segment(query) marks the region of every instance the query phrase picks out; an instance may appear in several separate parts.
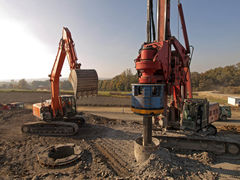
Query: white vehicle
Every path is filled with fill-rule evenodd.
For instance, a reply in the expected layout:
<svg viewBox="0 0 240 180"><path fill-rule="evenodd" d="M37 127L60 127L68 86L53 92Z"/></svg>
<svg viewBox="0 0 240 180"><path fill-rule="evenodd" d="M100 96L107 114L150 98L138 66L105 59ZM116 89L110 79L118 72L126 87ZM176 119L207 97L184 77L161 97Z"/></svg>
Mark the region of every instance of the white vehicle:
<svg viewBox="0 0 240 180"><path fill-rule="evenodd" d="M240 106L240 97L228 97L228 104L232 105L233 106Z"/></svg>

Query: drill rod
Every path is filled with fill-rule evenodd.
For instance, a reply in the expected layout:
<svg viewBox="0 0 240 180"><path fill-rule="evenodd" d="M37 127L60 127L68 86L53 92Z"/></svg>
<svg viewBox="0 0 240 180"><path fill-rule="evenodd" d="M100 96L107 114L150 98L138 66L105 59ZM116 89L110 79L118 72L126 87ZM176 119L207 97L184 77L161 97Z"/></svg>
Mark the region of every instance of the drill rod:
<svg viewBox="0 0 240 180"><path fill-rule="evenodd" d="M144 116L143 119L143 146L151 145L152 143L152 116Z"/></svg>

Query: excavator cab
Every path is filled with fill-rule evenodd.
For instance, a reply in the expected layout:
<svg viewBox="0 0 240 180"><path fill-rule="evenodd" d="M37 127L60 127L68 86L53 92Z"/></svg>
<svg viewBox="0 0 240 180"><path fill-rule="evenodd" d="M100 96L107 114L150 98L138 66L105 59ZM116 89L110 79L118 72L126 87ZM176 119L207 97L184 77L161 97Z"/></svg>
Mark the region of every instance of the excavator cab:
<svg viewBox="0 0 240 180"><path fill-rule="evenodd" d="M62 105L64 117L74 116L77 113L76 108L76 101L74 97L75 96L69 95L64 95L60 96L62 103Z"/></svg>

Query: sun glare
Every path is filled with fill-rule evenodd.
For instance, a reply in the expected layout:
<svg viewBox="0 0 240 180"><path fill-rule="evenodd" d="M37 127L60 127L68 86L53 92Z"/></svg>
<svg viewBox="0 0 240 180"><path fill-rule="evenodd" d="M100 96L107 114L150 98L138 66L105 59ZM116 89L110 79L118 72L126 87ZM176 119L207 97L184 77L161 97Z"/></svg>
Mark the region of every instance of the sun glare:
<svg viewBox="0 0 240 180"><path fill-rule="evenodd" d="M26 25L21 23L14 20L10 20L2 19L0 24L1 44L0 42L1 55L0 78L1 80L12 79L30 78L39 78L39 74L47 75L50 71L49 66L44 68L44 64L49 62L53 62L48 60L51 59L55 56L51 54L40 40L35 37L29 30Z"/></svg>

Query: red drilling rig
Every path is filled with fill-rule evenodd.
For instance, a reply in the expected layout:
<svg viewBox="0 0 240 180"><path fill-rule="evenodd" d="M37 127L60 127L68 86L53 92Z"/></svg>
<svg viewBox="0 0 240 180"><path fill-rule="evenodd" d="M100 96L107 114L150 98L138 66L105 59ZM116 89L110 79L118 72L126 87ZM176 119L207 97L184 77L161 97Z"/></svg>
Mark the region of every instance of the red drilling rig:
<svg viewBox="0 0 240 180"><path fill-rule="evenodd" d="M148 0L147 36L147 42L142 45L139 55L135 61L137 70L139 77L139 83L132 88L141 89L146 92L148 87L151 92L153 93L146 97L136 95L134 98L140 99L140 106L134 103L132 108L134 112L144 115L144 125L149 126L145 128L145 139L144 143L147 144L151 143L152 119L153 115L163 114L165 117L165 124L171 124L166 121L180 122L180 113L182 110L184 99L192 98L191 82L190 75L190 67L191 55L187 32L183 12L181 3L178 6L183 32L185 43L185 48L178 40L178 39L171 35L170 26L170 0L160 0L158 4L157 29L157 37L155 37L155 29L153 13L153 0ZM151 103L151 107L145 107L149 103L144 101L147 97L150 102L156 96L160 97L156 103ZM156 90L156 84L161 84L162 94L154 94ZM167 109L172 116L167 116ZM168 103L168 97L171 96L170 103ZM143 112L143 108L148 111ZM160 101L161 102L161 106L158 105Z"/></svg>
<svg viewBox="0 0 240 180"><path fill-rule="evenodd" d="M181 2L178 3L178 8L185 45L184 47L176 37L172 36L170 28L170 0L157 0L157 34L155 31L153 4L153 0L147 0L147 41L142 45L135 63L139 79L139 84L132 84L132 112L143 116L143 139L135 141L143 147L143 153L153 144L152 135L152 118L161 115L163 131L157 137L160 141L160 146L168 148L175 148L212 151L217 154L228 154L240 158L240 143L232 139L224 138L216 136L216 129L209 120L209 102L205 99L192 99L192 93L190 71L190 63L192 58L193 50L189 44L188 36ZM135 149L137 151L142 148L137 145Z"/></svg>

